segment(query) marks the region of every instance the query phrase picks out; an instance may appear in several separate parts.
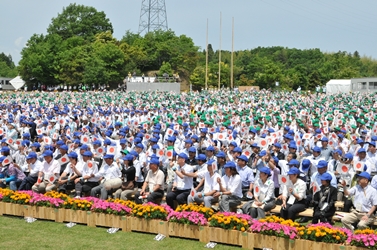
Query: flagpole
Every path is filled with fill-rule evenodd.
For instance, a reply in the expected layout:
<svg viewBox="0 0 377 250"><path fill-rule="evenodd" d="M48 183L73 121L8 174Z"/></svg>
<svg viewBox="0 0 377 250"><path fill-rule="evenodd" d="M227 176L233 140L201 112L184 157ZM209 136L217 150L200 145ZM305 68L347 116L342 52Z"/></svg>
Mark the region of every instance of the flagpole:
<svg viewBox="0 0 377 250"><path fill-rule="evenodd" d="M233 85L233 67L234 51L234 17L232 17L232 45L231 60L231 77L230 75L231 79L230 79L231 81L231 88L232 90L234 86Z"/></svg>
<svg viewBox="0 0 377 250"><path fill-rule="evenodd" d="M219 65L218 80L218 89L220 90L221 73L221 50L222 34L222 14L220 11L220 39L219 54Z"/></svg>
<svg viewBox="0 0 377 250"><path fill-rule="evenodd" d="M208 88L208 19L207 17L207 22L206 37L206 61L205 76L205 90L209 89Z"/></svg>

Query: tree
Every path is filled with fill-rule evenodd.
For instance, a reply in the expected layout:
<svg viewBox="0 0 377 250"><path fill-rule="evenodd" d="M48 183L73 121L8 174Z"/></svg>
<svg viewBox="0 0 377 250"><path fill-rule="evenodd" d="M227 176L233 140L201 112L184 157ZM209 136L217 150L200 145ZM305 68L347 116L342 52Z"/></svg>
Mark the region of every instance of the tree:
<svg viewBox="0 0 377 250"><path fill-rule="evenodd" d="M89 39L93 38L96 34L104 32L109 31L113 34L113 29L112 25L109 20L106 16L104 12L98 12L94 7L90 7L82 5L70 4L67 8L63 8L63 12L53 19L47 30L48 34L56 34L60 36L64 39L67 39L71 37L78 36L82 37L85 39Z"/></svg>
<svg viewBox="0 0 377 250"><path fill-rule="evenodd" d="M17 76L17 70L12 59L11 55L8 55L8 56L3 53L1 53L0 56L0 77L13 77Z"/></svg>

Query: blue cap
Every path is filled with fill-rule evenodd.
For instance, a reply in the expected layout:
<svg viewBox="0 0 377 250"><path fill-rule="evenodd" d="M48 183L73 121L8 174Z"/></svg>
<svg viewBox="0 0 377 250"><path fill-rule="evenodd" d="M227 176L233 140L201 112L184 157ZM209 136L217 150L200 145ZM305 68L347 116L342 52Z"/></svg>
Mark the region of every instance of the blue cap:
<svg viewBox="0 0 377 250"><path fill-rule="evenodd" d="M321 180L326 181L331 181L332 179L332 178L331 174L330 174L326 172L324 173L320 176L320 180L323 181Z"/></svg>
<svg viewBox="0 0 377 250"><path fill-rule="evenodd" d="M323 160L321 160L317 163L317 167L318 169L321 168L327 167L328 165L327 161Z"/></svg>
<svg viewBox="0 0 377 250"><path fill-rule="evenodd" d="M67 156L70 158L76 158L77 160L78 156L77 153L73 151L74 152L70 152Z"/></svg>
<svg viewBox="0 0 377 250"><path fill-rule="evenodd" d="M135 145L137 146L136 147L143 149L144 149L144 148L143 144L139 143Z"/></svg>
<svg viewBox="0 0 377 250"><path fill-rule="evenodd" d="M366 143L360 138L359 138L356 140L357 144Z"/></svg>
<svg viewBox="0 0 377 250"><path fill-rule="evenodd" d="M159 160L157 158L153 157L152 157L149 162L150 164L154 164L159 165Z"/></svg>
<svg viewBox="0 0 377 250"><path fill-rule="evenodd" d="M115 155L107 154L102 157L105 159L112 159L115 157L113 156Z"/></svg>
<svg viewBox="0 0 377 250"><path fill-rule="evenodd" d="M76 139L72 142L75 144L80 144L81 143L79 139Z"/></svg>
<svg viewBox="0 0 377 250"><path fill-rule="evenodd" d="M233 150L233 152L235 152L242 153L242 149L239 147L235 147Z"/></svg>
<svg viewBox="0 0 377 250"><path fill-rule="evenodd" d="M158 141L159 140L155 137L153 137L149 140L152 142L153 142L157 143Z"/></svg>
<svg viewBox="0 0 377 250"><path fill-rule="evenodd" d="M360 148L358 151L358 153L366 153L366 150L364 148Z"/></svg>
<svg viewBox="0 0 377 250"><path fill-rule="evenodd" d="M327 137L322 137L321 141L324 142L328 142L329 141Z"/></svg>
<svg viewBox="0 0 377 250"><path fill-rule="evenodd" d="M171 136L166 139L166 140L171 142L175 142L176 138L177 137Z"/></svg>
<svg viewBox="0 0 377 250"><path fill-rule="evenodd" d="M370 174L367 172L363 172L357 175L357 176L361 178L365 178L369 180L370 180Z"/></svg>
<svg viewBox="0 0 377 250"><path fill-rule="evenodd" d="M188 152L191 152L196 153L196 148L194 147L190 147L188 150Z"/></svg>
<svg viewBox="0 0 377 250"><path fill-rule="evenodd" d="M215 151L215 148L212 146L208 146L206 149L206 151Z"/></svg>
<svg viewBox="0 0 377 250"><path fill-rule="evenodd" d="M202 154L200 154L195 158L197 159L195 160L206 161L206 155Z"/></svg>
<svg viewBox="0 0 377 250"><path fill-rule="evenodd" d="M305 158L302 162L302 170L306 172L309 168L311 163L310 160L306 159Z"/></svg>
<svg viewBox="0 0 377 250"><path fill-rule="evenodd" d="M259 157L262 157L266 155L267 154L266 150L262 150L259 154Z"/></svg>
<svg viewBox="0 0 377 250"><path fill-rule="evenodd" d="M134 157L132 154L129 154L127 155L121 159L125 160L123 161L133 161Z"/></svg>
<svg viewBox="0 0 377 250"><path fill-rule="evenodd" d="M281 144L279 143L275 143L272 145L278 148L282 148Z"/></svg>
<svg viewBox="0 0 377 250"><path fill-rule="evenodd" d="M259 171L262 173L264 173L268 175L271 175L271 171L270 168L266 167L263 167L259 168Z"/></svg>
<svg viewBox="0 0 377 250"><path fill-rule="evenodd" d="M298 160L294 159L293 159L289 161L288 165L293 166L299 166L300 164Z"/></svg>
<svg viewBox="0 0 377 250"><path fill-rule="evenodd" d="M217 158L226 158L226 156L224 152L223 151L219 151L216 155Z"/></svg>
<svg viewBox="0 0 377 250"><path fill-rule="evenodd" d="M93 156L92 152L90 151L85 151L82 155L82 156L91 157Z"/></svg>
<svg viewBox="0 0 377 250"><path fill-rule="evenodd" d="M297 149L296 143L292 142L294 143L291 142L288 146L288 148Z"/></svg>
<svg viewBox="0 0 377 250"><path fill-rule="evenodd" d="M29 160L27 159L37 158L38 157L36 153L35 152L31 152L27 155L26 159Z"/></svg>
<svg viewBox="0 0 377 250"><path fill-rule="evenodd" d="M5 146L1 148L0 152L10 152L10 151L9 147Z"/></svg>
<svg viewBox="0 0 377 250"><path fill-rule="evenodd" d="M31 147L40 147L41 146L40 143L36 142L35 142L31 144Z"/></svg>
<svg viewBox="0 0 377 250"><path fill-rule="evenodd" d="M321 152L321 148L320 148L316 146L315 147L314 146L312 150L314 151L312 152Z"/></svg>
<svg viewBox="0 0 377 250"><path fill-rule="evenodd" d="M236 168L236 164L232 161L230 161L226 162L226 164L224 165L224 169L227 168Z"/></svg>
<svg viewBox="0 0 377 250"><path fill-rule="evenodd" d="M237 147L237 143L234 141L233 141L228 145L231 146Z"/></svg>
<svg viewBox="0 0 377 250"><path fill-rule="evenodd" d="M253 147L258 147L259 149L259 145L256 143L254 143L250 146Z"/></svg>
<svg viewBox="0 0 377 250"><path fill-rule="evenodd" d="M185 143L192 144L193 143L191 139L188 139L184 141Z"/></svg>
<svg viewBox="0 0 377 250"><path fill-rule="evenodd" d="M88 150L89 147L87 146L89 145L83 144L80 148L80 150Z"/></svg>
<svg viewBox="0 0 377 250"><path fill-rule="evenodd" d="M155 144L152 146L152 150L155 150L159 149L159 145L157 144Z"/></svg>
<svg viewBox="0 0 377 250"><path fill-rule="evenodd" d="M248 162L248 157L244 155L239 155L241 156L237 157L237 159L247 162Z"/></svg>
<svg viewBox="0 0 377 250"><path fill-rule="evenodd" d="M65 145L61 145L60 148L61 149L67 151L68 151L68 146L64 144Z"/></svg>
<svg viewBox="0 0 377 250"><path fill-rule="evenodd" d="M105 139L104 142L104 144L109 145L111 144L111 140L109 139Z"/></svg>
<svg viewBox="0 0 377 250"><path fill-rule="evenodd" d="M177 155L179 156L177 157L185 159L186 161L188 158L188 156L186 154L182 153L181 153Z"/></svg>
<svg viewBox="0 0 377 250"><path fill-rule="evenodd" d="M298 168L294 167L293 167L291 168L290 168L287 174L290 175L296 174L300 174L300 172Z"/></svg>
<svg viewBox="0 0 377 250"><path fill-rule="evenodd" d="M208 160L206 163L209 167L210 166L215 162L217 162L213 159Z"/></svg>
<svg viewBox="0 0 377 250"><path fill-rule="evenodd" d="M353 159L353 155L350 153L348 153L344 155L344 158L352 160Z"/></svg>
<svg viewBox="0 0 377 250"><path fill-rule="evenodd" d="M208 131L208 128L205 127L205 128L200 129L200 132L205 133L209 132Z"/></svg>
<svg viewBox="0 0 377 250"><path fill-rule="evenodd" d="M341 134L336 135L340 138L344 138L344 136L345 135Z"/></svg>
<svg viewBox="0 0 377 250"><path fill-rule="evenodd" d="M342 155L342 151L339 149L335 149L337 150L333 151L333 153L339 153L337 154Z"/></svg>
<svg viewBox="0 0 377 250"><path fill-rule="evenodd" d="M64 141L60 140L56 142L57 143L55 144L60 146L65 144Z"/></svg>
<svg viewBox="0 0 377 250"><path fill-rule="evenodd" d="M129 154L133 155L133 156L137 157L140 155L134 150L132 150Z"/></svg>
<svg viewBox="0 0 377 250"><path fill-rule="evenodd" d="M97 141L92 142L92 145L101 145L101 141L99 140L95 140Z"/></svg>
<svg viewBox="0 0 377 250"><path fill-rule="evenodd" d="M118 143L122 144L126 144L127 142L127 140L123 138L119 140L121 141Z"/></svg>
<svg viewBox="0 0 377 250"><path fill-rule="evenodd" d="M43 154L42 155L43 157L50 156L52 157L53 156L53 152L50 150L45 150Z"/></svg>
<svg viewBox="0 0 377 250"><path fill-rule="evenodd" d="M371 141L370 143L369 141L369 145L373 145L371 146L376 147L376 142L375 141Z"/></svg>

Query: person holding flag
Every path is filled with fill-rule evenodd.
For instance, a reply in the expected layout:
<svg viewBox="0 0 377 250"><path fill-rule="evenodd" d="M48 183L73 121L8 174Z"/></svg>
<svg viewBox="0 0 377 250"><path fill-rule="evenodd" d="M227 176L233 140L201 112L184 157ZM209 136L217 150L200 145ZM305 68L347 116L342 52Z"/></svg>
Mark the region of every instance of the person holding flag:
<svg viewBox="0 0 377 250"><path fill-rule="evenodd" d="M315 224L319 222L330 222L332 217L335 213L335 203L337 199L337 188L331 185L331 180L332 182L333 176L329 173L324 173L319 176L321 181L320 190L314 194L313 201L314 208L313 206L314 213L313 211L313 216L312 223Z"/></svg>
<svg viewBox="0 0 377 250"><path fill-rule="evenodd" d="M42 183L38 181L33 185L32 190L35 192L39 193L43 193L51 191L56 189L57 187L57 181L59 177L60 171L60 165L58 161L54 159L53 158L53 152L50 150L45 150L43 154L41 155L45 158L44 159L43 165L39 172L38 177L41 181L42 177L43 179Z"/></svg>

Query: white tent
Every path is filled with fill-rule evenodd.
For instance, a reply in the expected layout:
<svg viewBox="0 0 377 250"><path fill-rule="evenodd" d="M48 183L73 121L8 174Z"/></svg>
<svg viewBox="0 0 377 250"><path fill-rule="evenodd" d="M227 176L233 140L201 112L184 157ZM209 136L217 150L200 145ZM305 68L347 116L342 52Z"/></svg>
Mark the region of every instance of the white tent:
<svg viewBox="0 0 377 250"><path fill-rule="evenodd" d="M349 79L343 79L341 80L333 79L326 83L326 92L327 94L344 93L349 93L351 90L351 80Z"/></svg>
<svg viewBox="0 0 377 250"><path fill-rule="evenodd" d="M17 76L17 77L11 80L10 81L11 85L16 89L14 90L17 90L23 87L25 83L26 82L22 80L20 76Z"/></svg>

